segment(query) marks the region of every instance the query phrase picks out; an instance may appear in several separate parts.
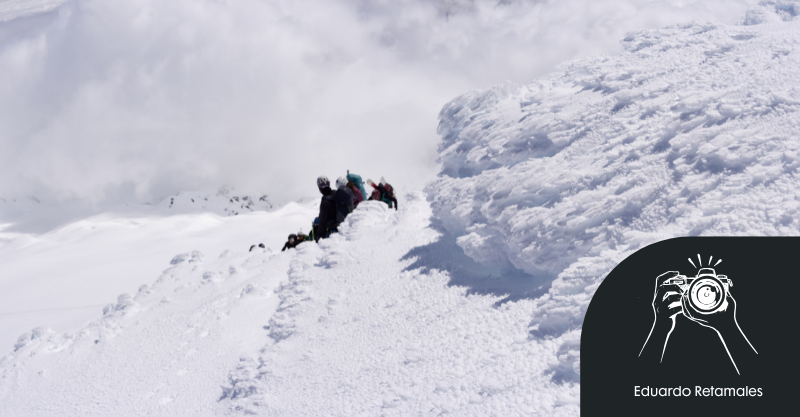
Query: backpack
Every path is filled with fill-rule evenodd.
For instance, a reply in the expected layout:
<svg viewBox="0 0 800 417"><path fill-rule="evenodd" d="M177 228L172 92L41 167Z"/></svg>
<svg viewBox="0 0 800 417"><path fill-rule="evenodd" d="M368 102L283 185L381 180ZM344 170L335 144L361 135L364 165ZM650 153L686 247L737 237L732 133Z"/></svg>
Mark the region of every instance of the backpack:
<svg viewBox="0 0 800 417"><path fill-rule="evenodd" d="M356 188L351 190L353 192L354 196L354 208L360 202L364 201L364 199L363 195L359 189L357 188Z"/></svg>
<svg viewBox="0 0 800 417"><path fill-rule="evenodd" d="M335 194L330 196L325 196L321 199L330 201L330 211L328 215L328 223L324 230L330 231L336 229L341 222L344 221L345 216L338 210L337 203L335 199Z"/></svg>
<svg viewBox="0 0 800 417"><path fill-rule="evenodd" d="M377 189L373 189L370 199L380 201L381 199L381 194L379 190Z"/></svg>
<svg viewBox="0 0 800 417"><path fill-rule="evenodd" d="M346 187L342 187L337 190L333 196L329 196L325 198L330 198L335 211L335 222L335 227L345 220L346 216L353 211L353 193ZM328 227L331 229L334 227Z"/></svg>
<svg viewBox="0 0 800 417"><path fill-rule="evenodd" d="M387 194L392 197L394 197L393 188L384 178L385 177L381 177L377 188L381 189L381 193ZM379 188L383 186L383 189ZM383 198L386 195L382 195Z"/></svg>
<svg viewBox="0 0 800 417"><path fill-rule="evenodd" d="M364 187L362 177L356 174L350 174L348 169L348 173L346 177L348 179L347 180L352 182L360 189L362 196L366 197L368 195Z"/></svg>
<svg viewBox="0 0 800 417"><path fill-rule="evenodd" d="M386 203L390 207L388 208L393 208L393 204L392 200L394 197L393 191L391 185L385 182L382 177L382 183L377 185L376 191L378 191L380 196L380 200Z"/></svg>

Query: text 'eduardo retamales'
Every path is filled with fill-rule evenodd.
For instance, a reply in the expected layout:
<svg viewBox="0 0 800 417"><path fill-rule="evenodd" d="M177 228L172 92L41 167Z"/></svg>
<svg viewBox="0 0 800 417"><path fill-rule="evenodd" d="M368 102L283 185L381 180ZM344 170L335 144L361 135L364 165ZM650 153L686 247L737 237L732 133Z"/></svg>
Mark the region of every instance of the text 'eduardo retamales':
<svg viewBox="0 0 800 417"><path fill-rule="evenodd" d="M691 388L686 387L664 388L645 387L635 386L635 397L689 397L694 396L701 397L744 397L763 396L762 388L738 387L740 388L720 388L695 386L693 392Z"/></svg>

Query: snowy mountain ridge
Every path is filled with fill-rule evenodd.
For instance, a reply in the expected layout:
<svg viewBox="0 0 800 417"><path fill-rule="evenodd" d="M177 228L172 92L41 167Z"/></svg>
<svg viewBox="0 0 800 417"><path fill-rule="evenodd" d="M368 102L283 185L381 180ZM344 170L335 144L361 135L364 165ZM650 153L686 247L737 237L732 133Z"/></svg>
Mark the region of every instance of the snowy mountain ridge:
<svg viewBox="0 0 800 417"><path fill-rule="evenodd" d="M274 207L267 194L253 195L234 193L231 188L223 187L215 193L192 191L185 191L166 198L153 206L162 209L167 209L171 212L185 213L208 212L223 216L230 216L260 210L270 211ZM70 203L44 203L35 195L23 197L6 197L0 196L0 213L5 213L5 217L18 215L22 213L44 209L55 206L57 210Z"/></svg>
<svg viewBox="0 0 800 417"><path fill-rule="evenodd" d="M216 192L186 191L168 197L155 204L120 203L110 208L108 212L122 214L168 216L176 215L209 213L221 216L233 216L260 211L272 211L275 207L269 196L263 193L256 194L237 192L226 186ZM9 226L12 230L20 229L27 232L44 233L75 220L98 214L98 208L81 201L49 201L32 196L22 197L0 197L0 231Z"/></svg>
<svg viewBox="0 0 800 417"><path fill-rule="evenodd" d="M129 415L398 415L577 414L578 384L552 381L552 374L560 372L559 357L574 357L578 333L543 342L528 338L532 299L495 305L500 296L469 294L466 287L447 285L451 277L444 271L419 268L417 256L407 256L412 249L427 246L431 257L447 256L437 244L439 233L430 227L431 210L420 192L402 195L404 203L398 213L379 202L365 202L347 218L339 233L317 244L303 244L290 251L255 250L225 251L217 258L194 251L177 255L153 285L143 285L135 295L122 294L117 302L104 308L102 317L72 332L59 333L40 328L21 336L12 352L0 358L0 413L18 416L41 415L117 414L122 410Z"/></svg>
<svg viewBox="0 0 800 417"><path fill-rule="evenodd" d="M273 205L266 194L262 194L257 197L249 195L235 195L229 188L223 188L214 194L210 193L192 192L182 192L175 196L168 197L158 204L159 208L183 213L196 212L211 212L218 215L225 216L231 216L260 210L264 210L268 211L273 209Z"/></svg>
<svg viewBox="0 0 800 417"><path fill-rule="evenodd" d="M593 291L611 267L640 247L669 237L707 235L799 235L800 194L797 179L800 121L800 82L796 75L800 62L800 20L794 17L798 2L766 1L748 15L744 23L769 22L757 25L728 26L712 23L693 23L631 33L622 41L627 51L619 56L587 57L562 65L562 71L523 86L505 83L486 91L474 91L452 100L440 112L442 174L425 188L434 211L469 256L483 264L509 265L536 276L557 277L548 296L540 299L544 311L535 334L543 338L579 328Z"/></svg>

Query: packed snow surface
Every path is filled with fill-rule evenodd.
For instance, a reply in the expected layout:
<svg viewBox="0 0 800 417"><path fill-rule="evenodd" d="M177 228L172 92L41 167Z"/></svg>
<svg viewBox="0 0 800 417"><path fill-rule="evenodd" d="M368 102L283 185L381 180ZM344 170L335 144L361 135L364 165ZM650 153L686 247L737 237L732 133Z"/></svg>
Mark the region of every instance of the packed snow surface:
<svg viewBox="0 0 800 417"><path fill-rule="evenodd" d="M168 206L169 200L157 207L121 214L104 214L74 222L47 233L36 235L8 231L0 224L0 328L0 353L10 350L20 334L38 326L48 326L60 331L70 330L96 317L103 306L122 292L132 292L144 284L151 284L177 252L191 256L193 249L214 257L226 250L247 250L251 244L264 243L269 250L279 251L289 234L301 229L307 233L316 214L317 204L290 204L272 212L262 211L239 215L222 217L211 212L198 213L179 205ZM191 205L191 194L198 202L203 195L187 193L177 197ZM219 207L227 206L228 199L218 200Z"/></svg>
<svg viewBox="0 0 800 417"><path fill-rule="evenodd" d="M670 237L709 235L798 235L800 183L797 179L800 144L800 26L798 2L765 1L746 15L742 26L729 26L712 23L693 23L631 33L623 40L625 54L581 59L563 65L561 71L526 85L502 84L487 91L472 91L448 103L440 113L440 157L443 172L425 190L435 213L469 256L487 265L509 265L535 276L557 276L548 295L539 299L541 314L534 315L536 337L556 336L580 327L593 290L616 263L642 246Z"/></svg>
<svg viewBox="0 0 800 417"><path fill-rule="evenodd" d="M559 356L577 355L576 333L557 341L530 339L528 326L534 302L528 299L495 305L501 296L469 294L466 287L448 285L450 277L444 271L419 267L417 256L407 256L414 248L435 247L441 235L431 227L431 209L420 192L403 195L400 211L389 210L384 203L366 202L348 217L340 233L318 245L306 243L286 252L234 250L210 257L198 252L175 257L153 285L147 285L103 308L103 317L73 331L61 333L39 327L21 336L11 353L0 359L0 415L141 415L285 415L489 415L578 414L578 385L552 381ZM573 350L560 352L559 345L569 338ZM433 256L448 256L445 252L431 249Z"/></svg>

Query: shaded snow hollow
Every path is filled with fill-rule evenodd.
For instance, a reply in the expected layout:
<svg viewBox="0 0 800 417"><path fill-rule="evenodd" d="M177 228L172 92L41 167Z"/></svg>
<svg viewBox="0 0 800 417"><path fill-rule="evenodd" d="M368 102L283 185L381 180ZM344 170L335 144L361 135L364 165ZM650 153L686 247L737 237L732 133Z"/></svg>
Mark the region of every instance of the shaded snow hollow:
<svg viewBox="0 0 800 417"><path fill-rule="evenodd" d="M286 252L224 252L217 260L196 252L177 255L153 286L143 286L134 296L124 295L104 309L103 317L74 332L60 334L40 328L21 336L12 353L0 359L0 415L28 416L39 415L227 415L438 415L445 412L455 415L578 414L578 385L551 380L562 356L578 355L574 350L563 351L563 345L577 346L577 333L546 341L531 340L528 327L534 302L530 300L510 301L496 307L499 295L468 295L466 287L450 286L448 272L418 267L418 258L406 256L414 249L438 242L440 233L430 227L431 209L420 192L403 195L401 209L396 212L380 202L365 202L348 218L340 233L317 244L305 244Z"/></svg>
<svg viewBox="0 0 800 417"><path fill-rule="evenodd" d="M797 176L800 122L800 23L798 2L766 1L750 11L741 26L695 23L630 33L622 42L627 51L621 55L579 59L562 66L562 71L523 86L505 83L486 91L474 91L450 101L439 114L441 176L425 188L434 211L468 256L485 264L517 268L546 281L555 277L548 294L536 300L532 335L546 339L580 327L591 296L605 275L622 259L645 245L675 236L726 235L798 235L800 207Z"/></svg>

